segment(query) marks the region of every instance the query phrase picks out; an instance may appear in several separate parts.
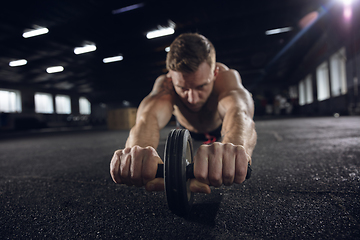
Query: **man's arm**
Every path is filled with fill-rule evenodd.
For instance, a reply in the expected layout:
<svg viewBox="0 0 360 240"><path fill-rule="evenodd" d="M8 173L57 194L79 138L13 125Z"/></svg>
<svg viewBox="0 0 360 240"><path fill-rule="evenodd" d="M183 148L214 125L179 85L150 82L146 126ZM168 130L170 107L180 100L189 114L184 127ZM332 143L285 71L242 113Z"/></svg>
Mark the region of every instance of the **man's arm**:
<svg viewBox="0 0 360 240"><path fill-rule="evenodd" d="M250 94L242 85L240 75L233 70L226 71L223 76L234 81L226 81L230 83L225 85L227 89L223 89L223 93L219 97L219 105L222 110L223 115L222 138L222 143L231 143L235 145L240 145L244 147L248 155L251 156L256 144L257 135L255 129L255 124L253 120L254 112L254 104Z"/></svg>
<svg viewBox="0 0 360 240"><path fill-rule="evenodd" d="M146 147L150 146L156 149L158 145L160 136L160 130L167 124L170 119L172 115L173 110L172 95L171 83L169 79L168 80L164 74L157 79L155 83L152 91L141 103L138 109L135 126L130 130L129 136L126 143L126 147L132 147L136 145L142 147Z"/></svg>
<svg viewBox="0 0 360 240"><path fill-rule="evenodd" d="M254 105L249 92L242 86L240 76L236 70L227 70L220 72L215 81L215 89L219 97L219 102L218 109L220 114L223 119L222 135L223 135L222 143L216 142L210 145L201 145L198 150L195 156L194 173L196 179L191 181L190 187L191 191L198 192L207 193L211 192L209 185L217 187L223 185L230 185L234 183L240 183L244 181L246 176L248 163L249 161L251 165L251 155L256 143L256 138L255 125L252 119L254 112Z"/></svg>
<svg viewBox="0 0 360 240"><path fill-rule="evenodd" d="M136 124L131 130L124 149L116 150L110 164L110 173L115 183L125 184L129 186L135 185L139 187L144 186L149 191L160 191L164 189L164 183L163 179L156 179L155 177L158 166L162 161L156 151L159 141L159 130L164 127L170 119L173 112L171 80L167 79L165 75L158 77L155 83L152 91L141 103L138 110Z"/></svg>

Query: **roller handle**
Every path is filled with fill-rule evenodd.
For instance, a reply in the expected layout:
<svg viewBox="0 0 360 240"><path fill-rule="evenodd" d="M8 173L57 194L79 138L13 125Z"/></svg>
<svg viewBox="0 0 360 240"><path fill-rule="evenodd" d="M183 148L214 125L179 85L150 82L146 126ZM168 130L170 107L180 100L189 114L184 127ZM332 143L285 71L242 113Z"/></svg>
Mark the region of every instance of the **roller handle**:
<svg viewBox="0 0 360 240"><path fill-rule="evenodd" d="M194 173L194 165L195 164L191 163L190 164L186 166L186 177L187 179L191 179L195 178ZM164 164L158 164L158 170L157 168L156 178L164 178ZM246 179L248 179L252 176L251 175L252 170L250 165L248 162L248 165Z"/></svg>

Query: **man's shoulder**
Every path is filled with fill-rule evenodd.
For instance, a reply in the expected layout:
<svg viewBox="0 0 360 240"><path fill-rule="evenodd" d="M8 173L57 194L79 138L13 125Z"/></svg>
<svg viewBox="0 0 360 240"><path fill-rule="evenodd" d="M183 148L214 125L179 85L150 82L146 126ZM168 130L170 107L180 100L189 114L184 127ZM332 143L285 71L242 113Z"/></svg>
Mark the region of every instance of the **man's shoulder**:
<svg viewBox="0 0 360 240"><path fill-rule="evenodd" d="M154 86L161 85L166 81L170 80L169 79L167 75L165 74L158 76L156 80L155 81Z"/></svg>
<svg viewBox="0 0 360 240"><path fill-rule="evenodd" d="M219 67L219 71L215 81L215 88L219 91L221 92L226 91L237 89L242 87L242 84L240 75L238 71L237 70L228 68L227 66L221 63L217 63L217 67Z"/></svg>
<svg viewBox="0 0 360 240"><path fill-rule="evenodd" d="M173 103L173 92L172 81L165 75L160 75L155 81L152 91L143 99L140 105L144 108L147 109L152 109L152 111L161 111L167 108L166 106L167 106L172 109Z"/></svg>
<svg viewBox="0 0 360 240"><path fill-rule="evenodd" d="M165 75L160 75L156 80L153 86L153 88L150 94L152 96L158 96L169 95L173 95L174 90L171 78L164 74Z"/></svg>
<svg viewBox="0 0 360 240"><path fill-rule="evenodd" d="M218 62L216 62L216 67L219 68L219 72L226 71L230 70L229 67L222 63Z"/></svg>

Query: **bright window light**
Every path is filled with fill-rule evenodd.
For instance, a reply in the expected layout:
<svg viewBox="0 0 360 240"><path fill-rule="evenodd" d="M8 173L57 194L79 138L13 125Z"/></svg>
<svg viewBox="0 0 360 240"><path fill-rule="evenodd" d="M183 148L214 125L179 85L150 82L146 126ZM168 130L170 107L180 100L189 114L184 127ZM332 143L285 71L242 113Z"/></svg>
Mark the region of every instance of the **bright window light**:
<svg viewBox="0 0 360 240"><path fill-rule="evenodd" d="M285 27L283 28L274 29L270 30L268 30L264 33L267 35L280 34L278 33L288 32L292 30L292 27Z"/></svg>
<svg viewBox="0 0 360 240"><path fill-rule="evenodd" d="M306 94L305 100L307 104L309 104L313 102L313 94L312 79L311 75L309 75L305 78L304 82L305 80L305 92L306 90L305 96Z"/></svg>
<svg viewBox="0 0 360 240"><path fill-rule="evenodd" d="M317 92L318 100L321 101L330 98L329 78L328 70L328 66L327 62L325 62L319 66L316 71L317 81Z"/></svg>
<svg viewBox="0 0 360 240"><path fill-rule="evenodd" d="M64 69L64 67L60 66L52 66L54 67L50 67L46 69L46 72L50 74L53 73L62 72Z"/></svg>
<svg viewBox="0 0 360 240"><path fill-rule="evenodd" d="M53 102L53 98L51 94L45 93L35 93L35 112L38 113L47 113L49 114L54 113Z"/></svg>
<svg viewBox="0 0 360 240"><path fill-rule="evenodd" d="M91 114L91 105L89 101L87 101L89 100L83 97L80 97L79 100L79 108L80 114L88 115Z"/></svg>
<svg viewBox="0 0 360 240"><path fill-rule="evenodd" d="M301 106L305 105L306 101L305 90L305 81L303 80L299 82L299 105Z"/></svg>
<svg viewBox="0 0 360 240"><path fill-rule="evenodd" d="M22 108L21 107L21 99L20 92L16 90L4 89L0 89L0 112L21 112Z"/></svg>
<svg viewBox="0 0 360 240"><path fill-rule="evenodd" d="M155 30L147 33L146 37L149 39L151 39L155 38L169 35L174 34L174 32L175 32L173 28L162 28L164 29Z"/></svg>
<svg viewBox="0 0 360 240"><path fill-rule="evenodd" d="M59 114L71 114L71 101L69 96L63 95L56 95L55 99L56 109L56 113Z"/></svg>
<svg viewBox="0 0 360 240"><path fill-rule="evenodd" d="M108 63L112 62L121 61L123 60L123 56L115 56L113 57L104 58L103 60L103 63Z"/></svg>
<svg viewBox="0 0 360 240"><path fill-rule="evenodd" d="M333 55L331 56L330 61L330 70L331 78L330 76L331 84L331 95L335 97L336 96L347 93L347 89L346 70L346 52L344 47L341 49Z"/></svg>
<svg viewBox="0 0 360 240"><path fill-rule="evenodd" d="M45 34L49 32L50 31L46 28L39 28L37 29L24 32L22 36L25 38L28 38L36 36Z"/></svg>
<svg viewBox="0 0 360 240"><path fill-rule="evenodd" d="M27 60L23 59L21 59L19 60L11 61L9 64L9 66L13 67L26 65L27 64Z"/></svg>
<svg viewBox="0 0 360 240"><path fill-rule="evenodd" d="M304 80L300 81L299 86L299 105L303 105L312 103L313 101L313 94L312 79L311 75L308 75Z"/></svg>
<svg viewBox="0 0 360 240"><path fill-rule="evenodd" d="M86 45L82 47L77 47L74 49L74 53L78 55L79 54L81 54L91 52L96 50L96 48L97 50L96 45Z"/></svg>

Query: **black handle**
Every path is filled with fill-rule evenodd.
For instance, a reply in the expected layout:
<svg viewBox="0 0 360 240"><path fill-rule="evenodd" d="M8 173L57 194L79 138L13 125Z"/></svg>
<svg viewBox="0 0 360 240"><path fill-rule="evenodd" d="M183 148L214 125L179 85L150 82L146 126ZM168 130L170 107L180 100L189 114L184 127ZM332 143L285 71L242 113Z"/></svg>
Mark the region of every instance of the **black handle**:
<svg viewBox="0 0 360 240"><path fill-rule="evenodd" d="M164 178L164 164L158 164L158 167L155 178Z"/></svg>
<svg viewBox="0 0 360 240"><path fill-rule="evenodd" d="M187 179L191 179L195 178L194 173L194 165L195 164L191 163L190 164L186 166L186 175ZM157 168L156 178L164 178L164 164L158 164L158 170ZM249 179L251 176L252 169L249 163L248 164L246 179Z"/></svg>

